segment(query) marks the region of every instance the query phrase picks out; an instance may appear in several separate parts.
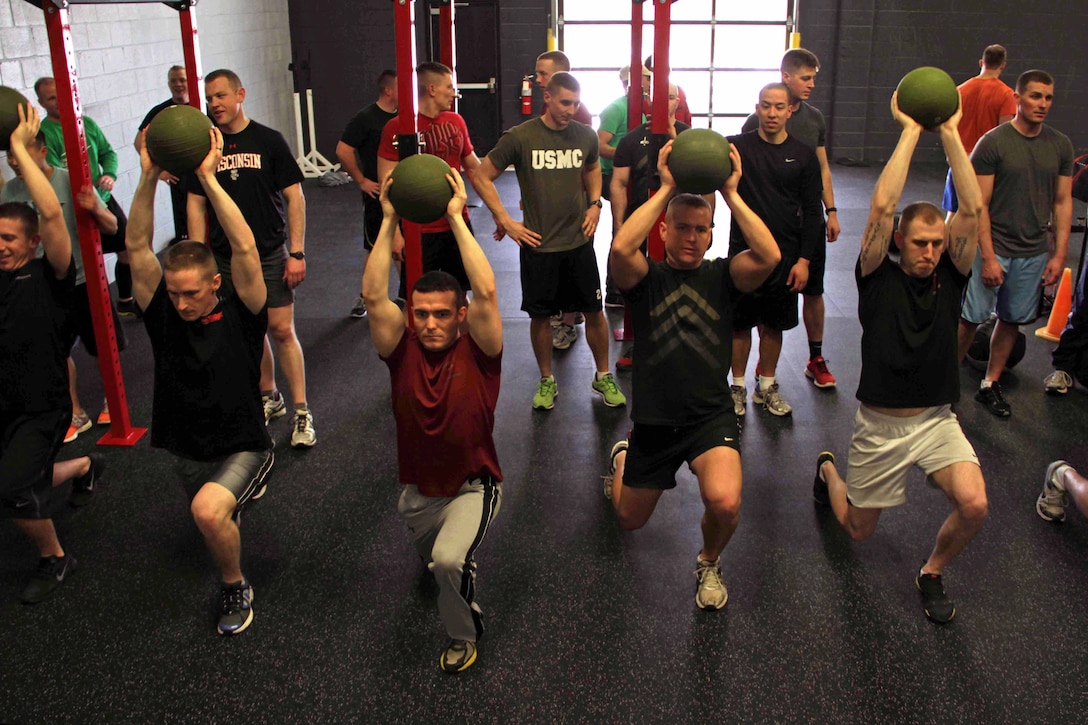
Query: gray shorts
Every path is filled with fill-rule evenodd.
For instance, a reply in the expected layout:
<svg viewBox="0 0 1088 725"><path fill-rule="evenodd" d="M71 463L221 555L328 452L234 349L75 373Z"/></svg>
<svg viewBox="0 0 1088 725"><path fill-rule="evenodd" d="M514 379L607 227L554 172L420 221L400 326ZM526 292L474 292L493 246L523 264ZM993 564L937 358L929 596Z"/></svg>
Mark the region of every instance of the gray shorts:
<svg viewBox="0 0 1088 725"><path fill-rule="evenodd" d="M202 487L208 483L215 483L225 488L233 494L239 508L250 499L260 497L266 484L266 479L274 463L274 454L272 450L265 451L246 451L232 454L226 457L210 461L197 461L174 455L174 471L179 478L190 502L194 499Z"/></svg>
<svg viewBox="0 0 1088 725"><path fill-rule="evenodd" d="M928 476L954 463L965 462L979 463L973 448L964 435L955 414L949 405L928 408L918 415L907 417L888 416L862 405L856 414L849 455L846 482L850 504L860 508L887 508L905 503L907 477L911 466L916 465Z"/></svg>
<svg viewBox="0 0 1088 725"><path fill-rule="evenodd" d="M294 291L289 288L284 278L287 256L280 258L261 259L262 275L265 281L267 293L267 308L287 307L294 303ZM222 278L220 294L225 296L234 294L230 268L230 260L224 260L216 257L217 268Z"/></svg>

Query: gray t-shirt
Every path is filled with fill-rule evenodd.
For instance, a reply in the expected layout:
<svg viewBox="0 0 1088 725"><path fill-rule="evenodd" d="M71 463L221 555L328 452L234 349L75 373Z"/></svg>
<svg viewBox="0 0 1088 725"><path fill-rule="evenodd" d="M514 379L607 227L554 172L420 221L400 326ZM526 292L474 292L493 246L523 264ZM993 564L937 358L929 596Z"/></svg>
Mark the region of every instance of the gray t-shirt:
<svg viewBox="0 0 1088 725"><path fill-rule="evenodd" d="M788 135L794 137L813 149L826 146L826 123L823 114L813 106L806 102L802 101L799 107L786 122L786 130ZM753 113L746 120L742 128L742 134L759 128L758 117Z"/></svg>
<svg viewBox="0 0 1088 725"><path fill-rule="evenodd" d="M598 160L598 138L593 129L578 123L570 123L564 130L554 130L548 127L541 118L535 118L505 132L488 155L495 168L501 170L512 164L517 174L524 210L524 224L530 230L542 235L542 243L535 252L558 252L577 248L593 240L580 231L588 206L582 175L584 167L594 165Z"/></svg>
<svg viewBox="0 0 1088 725"><path fill-rule="evenodd" d="M1022 135L1011 122L1007 122L984 134L970 156L977 176L994 176L993 191L989 207L992 239L995 253L1003 257L1020 258L1040 255L1048 252L1048 227L1053 211L1055 183L1059 176L1071 176L1074 156L1073 146L1067 136L1056 130L1044 125L1038 136L1028 138Z"/></svg>
<svg viewBox="0 0 1088 725"><path fill-rule="evenodd" d="M74 201L72 196L68 169L54 167L49 181L61 205L72 248L72 254L76 269L75 285L85 284L86 280L80 248ZM5 184L0 192L0 203L15 202L22 202L34 207L34 205L24 180L18 177ZM39 244L39 257L43 249Z"/></svg>

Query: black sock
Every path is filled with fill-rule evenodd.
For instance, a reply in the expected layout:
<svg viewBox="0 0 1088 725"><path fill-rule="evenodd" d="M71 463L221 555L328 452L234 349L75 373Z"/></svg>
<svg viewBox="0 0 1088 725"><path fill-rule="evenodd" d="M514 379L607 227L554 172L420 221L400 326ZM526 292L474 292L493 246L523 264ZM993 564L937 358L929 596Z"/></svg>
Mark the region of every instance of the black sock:
<svg viewBox="0 0 1088 725"><path fill-rule="evenodd" d="M810 360L822 356L822 341L809 341L808 345L810 353Z"/></svg>
<svg viewBox="0 0 1088 725"><path fill-rule="evenodd" d="M132 277L129 264L118 261L115 268L115 276L117 285L118 297L121 299L129 299L133 297L132 288Z"/></svg>

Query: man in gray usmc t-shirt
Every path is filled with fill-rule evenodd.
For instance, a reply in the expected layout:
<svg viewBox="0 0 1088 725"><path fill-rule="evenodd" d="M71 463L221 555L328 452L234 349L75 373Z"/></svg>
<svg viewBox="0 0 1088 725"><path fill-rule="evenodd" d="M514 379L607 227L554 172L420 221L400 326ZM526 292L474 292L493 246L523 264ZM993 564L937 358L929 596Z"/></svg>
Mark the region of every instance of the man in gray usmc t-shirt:
<svg viewBox="0 0 1088 725"><path fill-rule="evenodd" d="M980 222L979 249L964 298L959 327L959 356L963 360L978 325L988 319L996 304L998 320L990 343L990 354L986 372L975 398L993 414L1005 418L1012 413L998 382L1018 333L1018 326L1035 320L1042 286L1057 283L1066 259L1072 216L1071 182L1074 151L1069 137L1043 124L1053 101L1054 81L1051 75L1038 69L1022 73L1016 84L1017 113L1014 119L984 134L971 155L986 209ZM1050 228L1054 234L1054 253L1048 252Z"/></svg>
<svg viewBox="0 0 1088 725"><path fill-rule="evenodd" d="M592 241L601 214L601 179L597 134L589 127L571 121L580 104L580 84L570 73L558 72L550 77L545 93L546 114L508 130L483 161L477 176L477 191L497 220L496 240L508 235L520 246L522 309L531 316L531 341L541 377L533 402L534 409L551 410L558 388L552 373L552 334L550 317L559 312L582 312L586 319L586 338L594 358L597 372L590 388L611 408L627 404L608 368L609 329L603 311L600 277ZM509 164L515 167L524 209L524 222L515 221L502 204L493 182Z"/></svg>

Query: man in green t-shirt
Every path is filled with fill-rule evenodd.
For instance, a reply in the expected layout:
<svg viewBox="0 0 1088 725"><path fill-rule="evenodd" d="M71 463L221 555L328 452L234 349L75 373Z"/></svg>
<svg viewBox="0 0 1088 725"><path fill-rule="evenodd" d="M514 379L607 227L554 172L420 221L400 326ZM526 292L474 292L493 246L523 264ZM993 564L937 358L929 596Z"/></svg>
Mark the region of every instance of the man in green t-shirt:
<svg viewBox="0 0 1088 725"><path fill-rule="evenodd" d="M603 311L600 277L592 242L601 214L601 179L597 136L591 128L571 121L580 105L580 84L570 73L558 72L551 75L545 94L546 113L507 131L483 161L477 176L477 192L497 219L496 239L508 235L520 245L522 308L531 317L531 341L541 377L533 402L534 409L551 410L558 387L552 373L552 334L550 317L560 311L584 313L586 320L586 338L593 355L597 372L591 388L611 408L627 404L608 367L609 330ZM524 222L514 220L501 202L493 181L511 164L515 167L524 209Z"/></svg>

